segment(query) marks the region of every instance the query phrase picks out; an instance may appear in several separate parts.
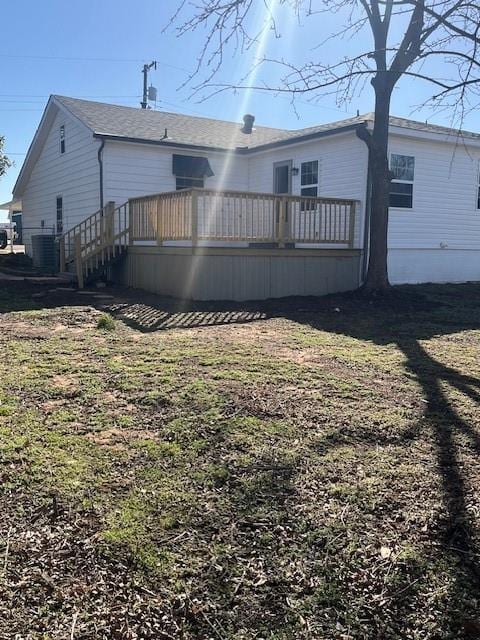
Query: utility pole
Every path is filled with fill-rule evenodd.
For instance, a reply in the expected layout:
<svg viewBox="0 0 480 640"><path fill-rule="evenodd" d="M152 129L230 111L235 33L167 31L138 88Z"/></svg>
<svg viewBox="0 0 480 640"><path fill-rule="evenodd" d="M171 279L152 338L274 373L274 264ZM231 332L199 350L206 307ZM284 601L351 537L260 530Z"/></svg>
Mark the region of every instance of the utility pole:
<svg viewBox="0 0 480 640"><path fill-rule="evenodd" d="M149 70L153 68L156 70L157 66L157 61L153 61L149 64L144 64L142 72L143 74L143 101L139 104L141 104L142 109L147 109L148 103L147 104L148 94L148 74Z"/></svg>

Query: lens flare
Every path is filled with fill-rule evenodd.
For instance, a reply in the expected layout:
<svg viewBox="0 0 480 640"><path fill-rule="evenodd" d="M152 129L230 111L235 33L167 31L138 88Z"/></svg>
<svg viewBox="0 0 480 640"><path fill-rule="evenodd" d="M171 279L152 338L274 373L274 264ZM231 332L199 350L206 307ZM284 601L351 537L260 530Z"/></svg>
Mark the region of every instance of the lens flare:
<svg viewBox="0 0 480 640"><path fill-rule="evenodd" d="M258 3L259 13L253 17L254 23L263 25L258 36L253 45L253 59L249 56L245 64L252 68L248 74L245 69L244 77L247 84L242 90L241 97L236 116L235 121L241 123L244 114L248 113L254 89L269 39L273 32L273 24L277 16L280 0L271 0L272 2ZM215 184L215 191L222 192L227 188L232 170L232 163L236 153L232 151L225 154L222 158L222 167ZM195 279L202 267L203 256L197 253L192 259L190 268L185 287L185 298L191 298ZM225 201L220 194L218 198L210 199L212 205L208 211L203 212L205 218L203 222L206 229L210 229L215 215L225 215L222 205ZM234 148L237 132L234 131L229 141L228 148Z"/></svg>

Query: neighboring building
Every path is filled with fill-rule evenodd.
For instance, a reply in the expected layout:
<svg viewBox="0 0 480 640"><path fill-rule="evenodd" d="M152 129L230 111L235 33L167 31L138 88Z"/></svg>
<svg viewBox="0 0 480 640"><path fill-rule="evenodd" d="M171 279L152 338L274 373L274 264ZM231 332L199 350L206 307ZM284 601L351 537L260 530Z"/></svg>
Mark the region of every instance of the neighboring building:
<svg viewBox="0 0 480 640"><path fill-rule="evenodd" d="M21 210L13 210L11 214L11 221L14 225L15 231L15 235L14 244L23 245L23 223L22 214Z"/></svg>
<svg viewBox="0 0 480 640"><path fill-rule="evenodd" d="M22 226L22 203L19 199L0 204L0 210L8 212L9 221L13 227L13 244L18 245L23 245Z"/></svg>
<svg viewBox="0 0 480 640"><path fill-rule="evenodd" d="M55 228L58 234L64 233L112 200L119 206L130 198L192 187L222 190L300 195L347 199L357 202L353 234L345 247L324 242L306 244L297 241L289 244L286 250L314 248L339 252L340 247L355 253L356 285L361 281L366 221L365 212L368 199L368 155L366 146L355 134L359 127L372 127L373 113L325 125L290 131L258 126L248 117L240 124L178 114L136 109L57 96L51 96L14 189L14 197L23 200L24 241L29 252L31 247L29 228ZM480 279L480 134L465 132L461 134L448 128L391 117L390 150L391 168L396 178L392 183L389 231L389 275L392 283L455 282ZM259 248L263 243L243 242L229 243L224 239L214 247ZM314 205L300 204L298 211L298 225L306 225L307 213ZM236 214L232 204L215 213L233 220ZM303 286L300 292L312 292Z"/></svg>

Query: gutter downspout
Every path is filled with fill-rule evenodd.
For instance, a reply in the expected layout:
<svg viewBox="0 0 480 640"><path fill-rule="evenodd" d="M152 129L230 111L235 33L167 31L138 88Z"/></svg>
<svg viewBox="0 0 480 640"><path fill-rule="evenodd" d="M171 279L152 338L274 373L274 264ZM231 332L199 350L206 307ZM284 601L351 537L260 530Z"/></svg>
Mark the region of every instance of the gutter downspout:
<svg viewBox="0 0 480 640"><path fill-rule="evenodd" d="M103 209L104 205L103 182L103 151L105 144L105 139L103 139L98 150L99 176L99 191L100 209Z"/></svg>

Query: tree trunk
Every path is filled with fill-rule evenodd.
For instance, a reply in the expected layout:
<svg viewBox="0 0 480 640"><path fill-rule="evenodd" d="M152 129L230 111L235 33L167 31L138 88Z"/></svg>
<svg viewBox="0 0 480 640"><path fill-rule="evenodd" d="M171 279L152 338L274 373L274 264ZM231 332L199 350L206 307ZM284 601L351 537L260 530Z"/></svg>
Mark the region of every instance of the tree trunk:
<svg viewBox="0 0 480 640"><path fill-rule="evenodd" d="M390 180L388 157L388 136L391 89L387 86L378 86L378 83L373 83L375 90L375 122L369 146L369 156L371 172L370 228L370 240L368 269L364 289L370 293L384 293L389 287L387 264L387 253L388 215Z"/></svg>

